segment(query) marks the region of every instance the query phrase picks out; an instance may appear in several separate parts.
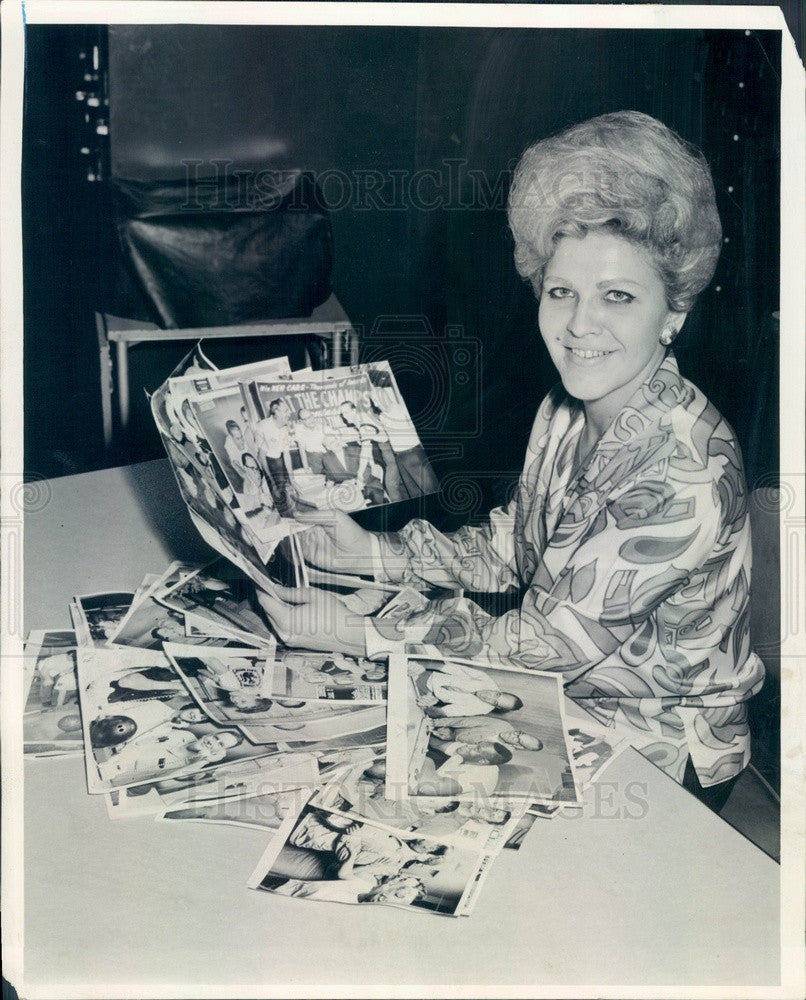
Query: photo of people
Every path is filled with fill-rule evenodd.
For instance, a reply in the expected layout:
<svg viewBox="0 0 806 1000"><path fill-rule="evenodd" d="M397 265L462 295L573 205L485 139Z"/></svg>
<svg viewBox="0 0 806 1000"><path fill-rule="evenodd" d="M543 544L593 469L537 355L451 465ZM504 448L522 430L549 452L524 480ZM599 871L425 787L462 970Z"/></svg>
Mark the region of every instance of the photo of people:
<svg viewBox="0 0 806 1000"><path fill-rule="evenodd" d="M275 638L262 617L255 609L255 584L230 562L220 559L212 565L187 576L177 586L162 593L157 598L160 604L178 614L192 614L195 622L202 618L214 626L219 625L264 639L268 643L275 643ZM171 640L181 642L181 637Z"/></svg>
<svg viewBox="0 0 806 1000"><path fill-rule="evenodd" d="M280 697L270 692L274 668L274 648L263 653L249 648L206 651L169 644L166 653L199 705L211 719L223 725L235 725L255 744L284 742L292 738L296 741L316 741L359 733L382 724L385 719L385 705L354 705L324 700L306 700L294 697Z"/></svg>
<svg viewBox="0 0 806 1000"><path fill-rule="evenodd" d="M273 549L274 543L261 541L244 518L236 516L241 510L237 497L197 423L188 399L181 392L173 393L169 384L172 376L151 396L151 409L182 497L200 533L216 550L225 554L248 572L259 576ZM200 373L216 370L200 366L194 350L180 365Z"/></svg>
<svg viewBox="0 0 806 1000"><path fill-rule="evenodd" d="M623 731L617 732L600 727L595 723L580 722L571 726L568 731L577 777L581 787L586 786L599 777L604 770L630 743L628 736Z"/></svg>
<svg viewBox="0 0 806 1000"><path fill-rule="evenodd" d="M525 808L525 803L515 804L504 800L472 801L425 799L389 799L385 797L386 766L385 755L342 768L312 800L314 805L368 820L387 829L414 836L430 838L446 843L471 843L477 848L485 844L496 847L499 841L506 841L517 824L519 815Z"/></svg>
<svg viewBox="0 0 806 1000"><path fill-rule="evenodd" d="M114 647L135 647L148 650L160 650L165 641L184 641L186 637L184 619L182 614L160 604L151 596L145 596L118 625L108 644Z"/></svg>
<svg viewBox="0 0 806 1000"><path fill-rule="evenodd" d="M479 883L495 855L425 839L397 836L369 823L340 814L306 805L295 815L289 815L265 852L249 881L250 887L297 898L358 904L375 903L416 908L456 916L469 914Z"/></svg>
<svg viewBox="0 0 806 1000"><path fill-rule="evenodd" d="M270 684L274 694L313 700L360 702L382 702L386 700L388 670L386 663L354 658L341 654L327 654L290 650L279 650L276 656Z"/></svg>
<svg viewBox="0 0 806 1000"><path fill-rule="evenodd" d="M487 800L491 797L528 798L532 801L577 802L579 795L565 725L561 683L557 676L540 672L491 668L468 661L397 655L390 657L389 721L387 794L400 799L409 796Z"/></svg>
<svg viewBox="0 0 806 1000"><path fill-rule="evenodd" d="M225 762L267 754L267 747L254 747L237 728L222 728L210 720L191 697L180 676L161 654L141 650L91 649L78 650L78 684L89 792L96 793L205 769Z"/></svg>
<svg viewBox="0 0 806 1000"><path fill-rule="evenodd" d="M255 415L255 433L258 438L265 470L289 518L295 509L328 508L355 510L406 499L437 489L435 479L409 418L406 441L400 440L401 420L399 415L391 420L397 430L400 455L396 453L380 409L373 400L372 374L364 368L344 374L322 372L281 382L256 381L241 388ZM401 460L407 461L408 488L404 481ZM388 389L395 395L387 374Z"/></svg>
<svg viewBox="0 0 806 1000"><path fill-rule="evenodd" d="M257 438L251 424L241 411L245 410L240 391L236 386L207 394L189 403L192 413L237 500L237 506L233 506L234 515L249 527L262 543L270 543L288 535L288 527L283 524L265 471L259 462Z"/></svg>
<svg viewBox="0 0 806 1000"><path fill-rule="evenodd" d="M64 753L81 753L83 749L81 720L78 708L76 666L76 633L71 630L45 630L31 632L24 648L24 696L23 732L24 754L29 755Z"/></svg>
<svg viewBox="0 0 806 1000"><path fill-rule="evenodd" d="M74 602L78 619L76 623L77 637L81 645L92 646L96 645L103 646L113 637L121 622L129 611L136 595L131 592L109 592L99 594L76 596Z"/></svg>

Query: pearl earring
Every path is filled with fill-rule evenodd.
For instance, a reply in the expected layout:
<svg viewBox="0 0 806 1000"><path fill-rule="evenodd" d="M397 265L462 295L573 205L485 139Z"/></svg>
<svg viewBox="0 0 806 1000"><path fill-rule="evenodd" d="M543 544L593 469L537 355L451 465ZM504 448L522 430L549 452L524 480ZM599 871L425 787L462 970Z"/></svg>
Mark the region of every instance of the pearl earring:
<svg viewBox="0 0 806 1000"><path fill-rule="evenodd" d="M669 346L673 341L677 334L677 330L673 329L669 329L662 332L659 338L660 342L663 346Z"/></svg>

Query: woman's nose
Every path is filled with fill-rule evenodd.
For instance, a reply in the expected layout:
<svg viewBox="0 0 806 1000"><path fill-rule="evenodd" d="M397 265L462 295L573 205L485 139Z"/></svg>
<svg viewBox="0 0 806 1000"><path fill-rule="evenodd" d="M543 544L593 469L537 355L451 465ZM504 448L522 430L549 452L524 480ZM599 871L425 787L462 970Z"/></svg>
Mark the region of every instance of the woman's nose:
<svg viewBox="0 0 806 1000"><path fill-rule="evenodd" d="M567 324L568 332L575 337L580 338L590 335L597 335L601 330L601 322L596 304L587 298L578 298Z"/></svg>

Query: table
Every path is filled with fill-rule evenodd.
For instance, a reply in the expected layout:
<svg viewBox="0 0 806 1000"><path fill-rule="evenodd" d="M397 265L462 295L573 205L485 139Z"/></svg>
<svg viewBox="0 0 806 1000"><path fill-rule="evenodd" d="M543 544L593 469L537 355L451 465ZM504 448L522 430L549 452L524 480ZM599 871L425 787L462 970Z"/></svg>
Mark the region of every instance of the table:
<svg viewBox="0 0 806 1000"><path fill-rule="evenodd" d="M25 766L25 989L23 996L51 995L56 984L79 994L93 986L100 991L112 984L164 989L164 996L194 995L193 986L232 985L285 989L342 984L357 988L374 984L456 986L460 995L475 995L493 986L634 985L772 986L779 982L779 867L632 750L613 762L598 787L589 788L582 814L538 821L519 852L502 852L470 918L460 920L414 912L285 899L247 889L245 884L267 841L266 833L232 827L135 819L116 823L108 819L102 798L87 795L80 759L28 760ZM202 559L211 552L199 539L182 504L166 461L51 480L52 498L44 509L25 518L25 630L68 626L68 600L73 594L135 587L145 573L160 571L171 558Z"/></svg>

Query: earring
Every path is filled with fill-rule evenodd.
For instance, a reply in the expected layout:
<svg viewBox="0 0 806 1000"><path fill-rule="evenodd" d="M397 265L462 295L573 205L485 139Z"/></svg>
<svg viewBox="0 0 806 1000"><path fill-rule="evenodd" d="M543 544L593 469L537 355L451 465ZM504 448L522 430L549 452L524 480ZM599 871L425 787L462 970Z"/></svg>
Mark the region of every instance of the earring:
<svg viewBox="0 0 806 1000"><path fill-rule="evenodd" d="M669 329L662 332L659 338L660 343L664 346L670 346L677 335L677 329Z"/></svg>

